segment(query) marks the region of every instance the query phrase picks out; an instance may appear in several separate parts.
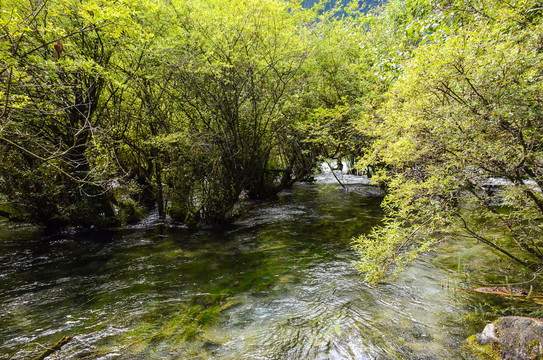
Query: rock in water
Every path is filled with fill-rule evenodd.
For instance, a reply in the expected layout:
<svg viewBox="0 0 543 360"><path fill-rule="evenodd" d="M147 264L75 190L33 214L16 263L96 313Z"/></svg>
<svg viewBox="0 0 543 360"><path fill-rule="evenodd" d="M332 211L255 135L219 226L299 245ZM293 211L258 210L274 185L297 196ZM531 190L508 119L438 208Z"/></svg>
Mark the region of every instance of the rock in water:
<svg viewBox="0 0 543 360"><path fill-rule="evenodd" d="M498 341L498 339L496 336L496 324L492 323L486 326L481 334L476 334L476 338L479 344L482 345L486 345L490 344L494 341Z"/></svg>
<svg viewBox="0 0 543 360"><path fill-rule="evenodd" d="M479 352L481 352L495 359L507 359L524 360L541 359L543 351L543 320L533 318L509 316L511 317L503 317L492 323L487 325L482 333L468 339L468 343Z"/></svg>

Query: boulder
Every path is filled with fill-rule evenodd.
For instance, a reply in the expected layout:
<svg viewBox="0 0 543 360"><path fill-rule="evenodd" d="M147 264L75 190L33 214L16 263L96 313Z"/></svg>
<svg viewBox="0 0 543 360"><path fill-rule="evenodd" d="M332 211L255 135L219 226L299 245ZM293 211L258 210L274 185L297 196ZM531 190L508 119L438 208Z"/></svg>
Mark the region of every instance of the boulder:
<svg viewBox="0 0 543 360"><path fill-rule="evenodd" d="M474 350L487 356L493 359L507 359L524 360L541 359L543 351L543 320L534 318L509 316L510 317L503 317L485 327L482 333L476 335L469 338L468 342Z"/></svg>

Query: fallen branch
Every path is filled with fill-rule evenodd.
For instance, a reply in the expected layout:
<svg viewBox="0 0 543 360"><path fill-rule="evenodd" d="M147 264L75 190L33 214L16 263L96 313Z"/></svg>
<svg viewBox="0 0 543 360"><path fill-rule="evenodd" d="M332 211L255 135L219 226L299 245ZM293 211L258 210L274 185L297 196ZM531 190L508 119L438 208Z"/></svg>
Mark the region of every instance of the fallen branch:
<svg viewBox="0 0 543 360"><path fill-rule="evenodd" d="M50 347L46 348L46 350L40 355L32 359L33 360L43 360L50 355L57 351L58 351L67 343L72 339L72 336L65 336L54 345Z"/></svg>
<svg viewBox="0 0 543 360"><path fill-rule="evenodd" d="M480 287L482 288L469 289L466 291L471 292L495 295L503 298L514 299L518 301L531 301L537 304L543 304L543 295L538 293L533 295L531 290L514 288L498 287Z"/></svg>
<svg viewBox="0 0 543 360"><path fill-rule="evenodd" d="M343 188L345 189L345 186L344 185L339 179L334 172L334 170L330 164L326 159L325 161L326 163L329 167L332 174L337 181L342 187Z"/></svg>

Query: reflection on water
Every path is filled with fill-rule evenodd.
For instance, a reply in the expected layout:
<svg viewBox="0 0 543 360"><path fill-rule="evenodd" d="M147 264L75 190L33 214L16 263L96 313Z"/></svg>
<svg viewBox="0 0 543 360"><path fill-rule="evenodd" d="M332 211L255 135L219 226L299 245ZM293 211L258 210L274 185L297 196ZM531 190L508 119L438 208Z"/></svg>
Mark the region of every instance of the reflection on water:
<svg viewBox="0 0 543 360"><path fill-rule="evenodd" d="M114 233L69 234L43 239L31 231L3 231L0 235L0 359L20 359L42 351L38 344L51 345L67 334L75 336L55 358L70 359L375 359L427 359L468 358L460 346L463 339L474 330L462 322L462 317L476 306L478 299L442 287L456 275L446 269L456 262L456 254L444 251L424 257L410 267L397 279L373 289L366 287L351 263L357 258L350 248L350 238L368 230L380 220L379 199L368 195L375 191L363 184L350 184L345 191L336 184L322 181L318 184L302 184L280 194L278 200L260 205L243 219L226 229L194 232L181 228L156 227L153 223Z"/></svg>

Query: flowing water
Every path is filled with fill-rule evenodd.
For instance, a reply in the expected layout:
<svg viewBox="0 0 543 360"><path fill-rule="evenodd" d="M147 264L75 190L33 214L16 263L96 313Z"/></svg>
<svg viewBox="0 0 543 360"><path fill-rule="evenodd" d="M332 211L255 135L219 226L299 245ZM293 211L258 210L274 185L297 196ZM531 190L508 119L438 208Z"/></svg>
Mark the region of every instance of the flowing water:
<svg viewBox="0 0 543 360"><path fill-rule="evenodd" d="M379 191L358 178L343 176L344 188L338 185L329 171L317 177L316 184L299 184L291 190L282 192L277 200L259 204L244 218L226 229L194 231L171 225L158 226L152 218L136 226L119 231L59 235L45 239L31 229L7 227L0 233L0 359L23 359L41 353L44 345L52 345L65 335L74 336L53 359L469 359L462 345L464 339L485 325L464 321L467 314L493 300L451 290L475 260L479 269L493 259L485 250L472 244L457 245L456 251L442 249L422 257L398 277L375 288L368 288L353 266L356 256L349 246L352 236L367 232L380 221Z"/></svg>

